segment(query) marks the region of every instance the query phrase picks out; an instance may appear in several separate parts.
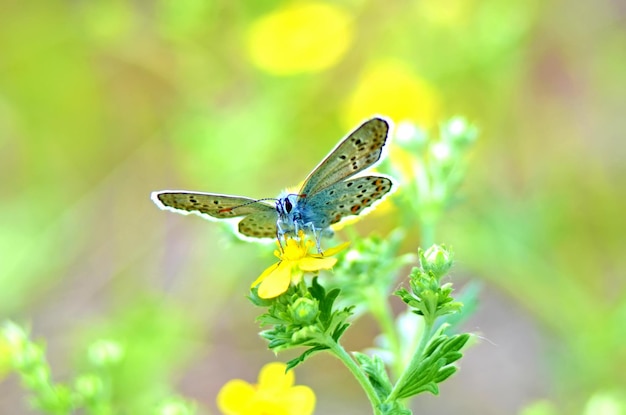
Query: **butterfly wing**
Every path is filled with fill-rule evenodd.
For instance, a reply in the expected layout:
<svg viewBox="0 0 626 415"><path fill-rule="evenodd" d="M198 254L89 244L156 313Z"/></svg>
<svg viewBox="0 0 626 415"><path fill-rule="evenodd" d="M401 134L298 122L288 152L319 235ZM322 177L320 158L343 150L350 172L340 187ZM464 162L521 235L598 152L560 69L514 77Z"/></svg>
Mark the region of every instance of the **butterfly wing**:
<svg viewBox="0 0 626 415"><path fill-rule="evenodd" d="M379 160L389 129L389 123L381 118L373 118L363 123L338 144L329 154L313 171L307 178L299 194L303 196L311 196L325 188L350 177L371 166Z"/></svg>
<svg viewBox="0 0 626 415"><path fill-rule="evenodd" d="M238 229L240 233L246 236L254 238L273 238L277 237L277 222L278 216L275 209L271 211L254 213L249 215L239 222Z"/></svg>
<svg viewBox="0 0 626 415"><path fill-rule="evenodd" d="M346 216L357 215L380 200L392 189L393 183L390 178L379 176L365 176L345 181L342 181L331 185L310 197L302 198L302 208L309 222L313 223L316 229L323 229L338 222Z"/></svg>
<svg viewBox="0 0 626 415"><path fill-rule="evenodd" d="M207 193L180 191L162 191L152 193L152 199L157 206L162 209L173 211L177 213L186 214L194 213L209 219L223 219L234 218L242 216L264 214L269 216L274 215L274 223L278 217L274 206L252 199L244 197Z"/></svg>

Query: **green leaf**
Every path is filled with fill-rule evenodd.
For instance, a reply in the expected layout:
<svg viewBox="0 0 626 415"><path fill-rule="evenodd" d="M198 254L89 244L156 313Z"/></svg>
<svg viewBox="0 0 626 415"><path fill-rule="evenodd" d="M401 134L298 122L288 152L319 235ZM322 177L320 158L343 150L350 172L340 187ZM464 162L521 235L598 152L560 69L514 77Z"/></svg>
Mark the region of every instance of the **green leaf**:
<svg viewBox="0 0 626 415"><path fill-rule="evenodd" d="M330 321L332 317L332 309L334 302L340 293L340 289L335 289L330 291L326 297L319 299L320 303L320 316L319 318L322 323L327 325Z"/></svg>
<svg viewBox="0 0 626 415"><path fill-rule="evenodd" d="M392 403L383 403L377 407L381 415L410 415L413 413L404 407L400 402L396 401Z"/></svg>
<svg viewBox="0 0 626 415"><path fill-rule="evenodd" d="M342 336L345 331L350 325L350 323L345 323L343 324L338 326L331 334L331 336L335 342L339 342L340 337Z"/></svg>
<svg viewBox="0 0 626 415"><path fill-rule="evenodd" d="M309 349L304 352L298 357L291 360L286 363L288 371L294 368L298 365L302 363L307 359L313 354L320 351L329 349L328 347L320 345L321 346L316 346Z"/></svg>
<svg viewBox="0 0 626 415"><path fill-rule="evenodd" d="M353 355L367 376L370 382L376 391L382 402L387 398L392 389L392 385L385 369L384 362L377 356L372 357L358 352L354 352Z"/></svg>
<svg viewBox="0 0 626 415"><path fill-rule="evenodd" d="M424 392L430 392L437 395L439 391L437 384L445 380L457 371L457 368L451 364L459 359L463 356L459 350L464 346L469 338L469 334L462 334L451 336L450 337L444 334L439 334L430 341L425 350L421 360L417 361L414 367L407 368L409 374L403 378L403 384L396 386L396 391L394 396L399 399L406 398ZM442 333L444 327L439 329L439 333Z"/></svg>
<svg viewBox="0 0 626 415"><path fill-rule="evenodd" d="M436 383L440 383L442 382L448 378L458 370L455 366L446 366L439 371L437 377L436 376L435 381Z"/></svg>

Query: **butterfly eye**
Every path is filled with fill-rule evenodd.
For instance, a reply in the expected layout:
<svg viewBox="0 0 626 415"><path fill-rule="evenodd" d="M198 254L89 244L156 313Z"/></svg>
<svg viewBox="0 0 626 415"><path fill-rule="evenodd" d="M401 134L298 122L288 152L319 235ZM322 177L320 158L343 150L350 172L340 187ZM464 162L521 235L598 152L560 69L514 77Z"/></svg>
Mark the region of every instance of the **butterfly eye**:
<svg viewBox="0 0 626 415"><path fill-rule="evenodd" d="M293 207L293 206L289 199L287 197L284 202L285 202L284 205L285 211L287 214L290 213Z"/></svg>

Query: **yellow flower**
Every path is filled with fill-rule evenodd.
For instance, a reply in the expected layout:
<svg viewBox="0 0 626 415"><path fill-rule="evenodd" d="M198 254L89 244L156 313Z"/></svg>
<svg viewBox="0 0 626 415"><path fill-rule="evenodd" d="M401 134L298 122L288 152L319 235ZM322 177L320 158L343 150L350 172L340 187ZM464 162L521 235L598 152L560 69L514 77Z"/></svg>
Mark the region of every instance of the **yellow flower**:
<svg viewBox="0 0 626 415"><path fill-rule="evenodd" d="M293 386L295 378L292 370L285 373L286 367L284 363L274 362L264 366L259 374L258 384L254 385L239 379L231 380L222 387L217 397L217 404L220 411L226 415L312 415L315 405L315 396L312 390L306 386Z"/></svg>
<svg viewBox="0 0 626 415"><path fill-rule="evenodd" d="M306 238L304 232L300 231L299 238L293 238L287 237L284 248L282 250L275 250L274 255L279 258L279 262L269 267L252 283L252 287L258 286L258 293L259 297L267 299L277 297L287 290L291 281L298 283L304 272L313 272L325 269L331 269L338 259L329 257L348 247L349 241L337 247L326 250L323 254L317 253L315 242ZM312 249L316 253L311 253Z"/></svg>
<svg viewBox="0 0 626 415"><path fill-rule="evenodd" d="M358 121L377 113L386 115L397 123L404 121L410 121L427 128L435 125L438 119L441 105L439 95L435 89L426 81L415 74L408 65L400 61L392 60L386 60L375 64L365 71L361 76L357 86L346 103L344 119L348 125L352 125Z"/></svg>
<svg viewBox="0 0 626 415"><path fill-rule="evenodd" d="M319 71L334 65L345 53L352 41L354 31L351 19L348 13L336 5L327 3L305 1L292 3L258 19L250 28L248 35L248 48L251 60L258 67L274 75L288 75L298 73Z"/></svg>
<svg viewBox="0 0 626 415"><path fill-rule="evenodd" d="M0 332L0 382L11 369L12 349L10 344L8 340Z"/></svg>

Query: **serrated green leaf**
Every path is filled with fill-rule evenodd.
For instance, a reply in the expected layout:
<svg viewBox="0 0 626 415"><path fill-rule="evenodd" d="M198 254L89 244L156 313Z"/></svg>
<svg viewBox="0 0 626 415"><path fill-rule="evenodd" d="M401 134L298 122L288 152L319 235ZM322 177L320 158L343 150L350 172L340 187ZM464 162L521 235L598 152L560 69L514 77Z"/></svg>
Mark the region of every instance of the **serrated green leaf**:
<svg viewBox="0 0 626 415"><path fill-rule="evenodd" d="M448 364L452 363L462 358L463 354L459 352L450 352L445 355L446 360Z"/></svg>
<svg viewBox="0 0 626 415"><path fill-rule="evenodd" d="M452 336L452 339L450 343L451 348L453 348L457 351L464 347L467 342L470 338L470 335L466 333L461 333L463 334L459 334Z"/></svg>
<svg viewBox="0 0 626 415"><path fill-rule="evenodd" d="M377 410L378 409L381 415L410 415L413 413L407 409L401 404L397 401L396 401L392 403L384 403L378 406Z"/></svg>
<svg viewBox="0 0 626 415"><path fill-rule="evenodd" d="M318 277L314 277L312 281L311 285L308 289L309 293L316 299L321 302L322 302L325 297L326 296L324 287L322 286L318 283Z"/></svg>
<svg viewBox="0 0 626 415"><path fill-rule="evenodd" d="M437 384L433 382L428 383L423 385L414 385L414 387L408 388L404 390L402 394L398 394L398 399L402 399L417 395L424 392L429 392L434 395L439 395L439 389Z"/></svg>
<svg viewBox="0 0 626 415"><path fill-rule="evenodd" d="M289 343L289 342L283 339L274 339L269 341L268 348L272 349L277 348Z"/></svg>
<svg viewBox="0 0 626 415"><path fill-rule="evenodd" d="M381 400L385 400L393 388L386 371L384 363L378 356L371 357L362 353L354 352L353 354L364 372L367 375L370 382L376 391Z"/></svg>
<svg viewBox="0 0 626 415"><path fill-rule="evenodd" d="M331 336L335 342L338 342L340 338L348 327L350 326L350 323L345 323L340 325L335 329L331 335Z"/></svg>
<svg viewBox="0 0 626 415"><path fill-rule="evenodd" d="M319 300L320 302L319 308L320 310L320 315L319 319L323 324L327 325L332 318L332 308L334 303L336 299L340 293L340 289L333 289L323 298Z"/></svg>
<svg viewBox="0 0 626 415"><path fill-rule="evenodd" d="M445 335L441 335L433 338L428 344L425 350L424 351L424 356L429 356L435 353L439 349L443 346L448 338L449 337Z"/></svg>
<svg viewBox="0 0 626 415"><path fill-rule="evenodd" d="M448 378L458 370L455 366L446 366L440 370L435 380L436 383L440 383L447 379Z"/></svg>
<svg viewBox="0 0 626 415"><path fill-rule="evenodd" d="M321 346L316 346L309 349L304 352L298 357L291 360L286 363L288 371L294 368L298 365L302 363L312 355L317 352L328 349L328 347L319 345Z"/></svg>

